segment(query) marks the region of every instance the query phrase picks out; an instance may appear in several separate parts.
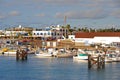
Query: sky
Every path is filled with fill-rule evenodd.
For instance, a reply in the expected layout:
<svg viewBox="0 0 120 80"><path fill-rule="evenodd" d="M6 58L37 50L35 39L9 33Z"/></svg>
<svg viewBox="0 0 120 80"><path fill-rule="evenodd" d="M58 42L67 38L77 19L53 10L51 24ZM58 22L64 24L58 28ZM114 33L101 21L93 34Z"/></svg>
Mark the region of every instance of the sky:
<svg viewBox="0 0 120 80"><path fill-rule="evenodd" d="M47 26L56 25L61 25L70 24L72 28L73 27L81 27L100 28L107 28L111 27L120 28L120 0L0 0L0 29L3 29L9 27L14 27L19 25L32 27L39 28ZM66 17L66 24L65 21L65 15Z"/></svg>

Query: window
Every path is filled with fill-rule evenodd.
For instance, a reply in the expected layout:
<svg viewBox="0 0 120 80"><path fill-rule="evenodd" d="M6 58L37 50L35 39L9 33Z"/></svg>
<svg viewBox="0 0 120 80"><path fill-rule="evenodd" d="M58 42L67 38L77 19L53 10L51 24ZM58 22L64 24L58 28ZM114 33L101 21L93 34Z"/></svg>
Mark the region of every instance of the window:
<svg viewBox="0 0 120 80"><path fill-rule="evenodd" d="M36 34L39 35L39 33Z"/></svg>
<svg viewBox="0 0 120 80"><path fill-rule="evenodd" d="M54 33L51 33L51 35L54 35Z"/></svg>
<svg viewBox="0 0 120 80"><path fill-rule="evenodd" d="M56 36L56 31L55 34Z"/></svg>
<svg viewBox="0 0 120 80"><path fill-rule="evenodd" d="M50 32L48 32L48 35L50 35Z"/></svg>
<svg viewBox="0 0 120 80"><path fill-rule="evenodd" d="M40 35L43 35L43 33L40 33Z"/></svg>
<svg viewBox="0 0 120 80"><path fill-rule="evenodd" d="M59 30L62 32L62 29Z"/></svg>
<svg viewBox="0 0 120 80"><path fill-rule="evenodd" d="M46 33L43 34L46 35Z"/></svg>

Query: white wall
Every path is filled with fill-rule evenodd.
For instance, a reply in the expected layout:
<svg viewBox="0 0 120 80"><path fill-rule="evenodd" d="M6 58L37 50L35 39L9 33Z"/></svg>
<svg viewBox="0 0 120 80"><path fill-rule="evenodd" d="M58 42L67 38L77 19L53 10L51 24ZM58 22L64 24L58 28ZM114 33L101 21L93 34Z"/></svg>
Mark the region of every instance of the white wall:
<svg viewBox="0 0 120 80"><path fill-rule="evenodd" d="M42 37L51 37L52 36L51 33L53 32L49 31L34 31L32 32L33 36ZM49 35L47 34L50 33ZM35 36L34 34L35 32ZM42 32L42 36L41 34ZM40 35L37 35L38 34Z"/></svg>
<svg viewBox="0 0 120 80"><path fill-rule="evenodd" d="M109 44L113 42L120 42L120 37L95 37L93 38L75 38L75 42L86 43L92 44L93 43L102 43Z"/></svg>
<svg viewBox="0 0 120 80"><path fill-rule="evenodd" d="M93 39L94 38L75 38L75 42L91 42Z"/></svg>
<svg viewBox="0 0 120 80"><path fill-rule="evenodd" d="M75 39L75 35L68 35L68 39L76 40Z"/></svg>
<svg viewBox="0 0 120 80"><path fill-rule="evenodd" d="M120 37L94 37L93 42L98 43L104 43L109 44L113 42L120 42Z"/></svg>
<svg viewBox="0 0 120 80"><path fill-rule="evenodd" d="M23 34L21 33L27 33L24 31L5 31L6 36L15 36L19 33Z"/></svg>

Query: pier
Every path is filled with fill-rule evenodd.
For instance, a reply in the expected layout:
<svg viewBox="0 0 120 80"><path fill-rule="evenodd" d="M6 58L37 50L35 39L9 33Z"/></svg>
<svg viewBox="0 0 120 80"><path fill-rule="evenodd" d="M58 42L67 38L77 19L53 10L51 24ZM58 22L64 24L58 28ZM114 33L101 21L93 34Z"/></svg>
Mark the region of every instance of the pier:
<svg viewBox="0 0 120 80"><path fill-rule="evenodd" d="M27 60L27 52L24 50L19 49L18 51L17 49L16 58L17 62L19 60Z"/></svg>
<svg viewBox="0 0 120 80"><path fill-rule="evenodd" d="M89 55L88 58L88 69L91 69L94 65L98 68L96 69L101 69L105 68L105 56L103 55L99 55L95 57L91 55Z"/></svg>

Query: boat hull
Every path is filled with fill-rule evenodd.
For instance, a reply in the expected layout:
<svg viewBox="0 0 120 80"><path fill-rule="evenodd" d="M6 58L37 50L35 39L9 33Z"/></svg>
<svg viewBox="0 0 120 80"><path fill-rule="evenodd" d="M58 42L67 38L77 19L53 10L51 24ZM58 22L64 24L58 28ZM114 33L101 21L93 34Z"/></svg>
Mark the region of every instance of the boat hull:
<svg viewBox="0 0 120 80"><path fill-rule="evenodd" d="M2 55L7 56L16 56L16 52L3 52Z"/></svg>
<svg viewBox="0 0 120 80"><path fill-rule="evenodd" d="M59 54L55 56L58 58L72 58L73 56L73 54Z"/></svg>
<svg viewBox="0 0 120 80"><path fill-rule="evenodd" d="M50 54L43 53L41 54L34 54L38 57L52 57L52 55Z"/></svg>
<svg viewBox="0 0 120 80"><path fill-rule="evenodd" d="M82 60L88 60L88 56L73 56L73 59Z"/></svg>

